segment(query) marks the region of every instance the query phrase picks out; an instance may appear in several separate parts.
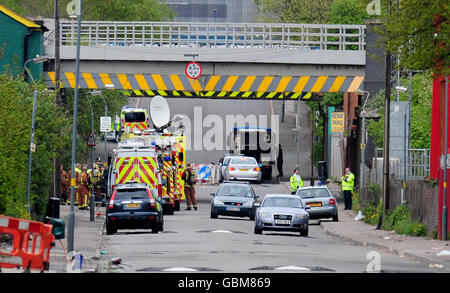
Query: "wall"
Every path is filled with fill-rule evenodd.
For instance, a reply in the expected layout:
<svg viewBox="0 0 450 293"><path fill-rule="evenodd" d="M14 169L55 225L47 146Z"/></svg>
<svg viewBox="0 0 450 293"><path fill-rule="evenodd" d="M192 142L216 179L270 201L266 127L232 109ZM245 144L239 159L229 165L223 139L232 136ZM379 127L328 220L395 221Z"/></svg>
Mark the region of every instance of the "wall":
<svg viewBox="0 0 450 293"><path fill-rule="evenodd" d="M411 220L423 222L427 227L428 236L431 236L433 231L438 229L438 188L437 184L434 186L429 182L421 180L407 180L406 198L411 216ZM390 180L390 193L389 210L393 211L397 206L401 205L401 194L402 182L399 180ZM360 203L364 206L371 200L378 202L379 197L367 193L367 189L361 190Z"/></svg>

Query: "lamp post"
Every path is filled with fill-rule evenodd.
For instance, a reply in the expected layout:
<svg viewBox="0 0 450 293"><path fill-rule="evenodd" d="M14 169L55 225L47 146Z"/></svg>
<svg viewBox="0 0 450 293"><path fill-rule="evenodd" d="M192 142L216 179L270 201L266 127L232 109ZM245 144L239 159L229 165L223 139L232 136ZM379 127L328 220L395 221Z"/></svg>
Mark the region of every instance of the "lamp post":
<svg viewBox="0 0 450 293"><path fill-rule="evenodd" d="M448 93L448 76L446 76L445 81L445 113L444 124L445 122L444 131L444 175L443 182L444 180L443 189L443 200L442 223L442 238L445 242L447 239L447 183L447 171L448 165L447 167L448 151L448 98L449 100Z"/></svg>
<svg viewBox="0 0 450 293"><path fill-rule="evenodd" d="M365 126L366 112L365 110L366 104L369 98L370 94L368 91L364 91L364 90L359 89L354 93L359 94L367 94L367 97L365 98L361 114L362 114L362 134L361 151L360 172L360 190L364 185L365 181L364 180L364 171L365 159L366 139L366 130Z"/></svg>
<svg viewBox="0 0 450 293"><path fill-rule="evenodd" d="M406 203L406 180L407 162L406 164L407 158L407 109L405 109L404 120L404 151L403 149L404 154L403 158L404 164L403 179L401 193L401 205L405 205ZM398 98L400 93L404 93L409 89L398 84L395 88ZM410 106L410 102L409 101L408 106L409 107Z"/></svg>
<svg viewBox="0 0 450 293"><path fill-rule="evenodd" d="M32 161L33 153L35 149L34 142L35 114L36 116L37 93L37 86L35 81L32 75L27 67L28 63L32 61L37 64L44 62L48 60L48 56L35 57L37 58L30 59L25 62L24 66L34 85L34 90L33 105L32 116L31 133L30 137L29 156L28 166L27 185L27 211L30 216L30 199L31 179L31 175Z"/></svg>
<svg viewBox="0 0 450 293"><path fill-rule="evenodd" d="M76 67L74 97L73 125L72 138L72 174L71 178L70 207L70 211L68 215L68 228L67 247L68 252L73 252L74 248L75 216L74 210L75 188L75 167L77 147L77 117L78 113L79 77L80 50L81 28L81 16L82 0L78 0L77 4L77 18L78 22L77 27L77 36L76 59Z"/></svg>

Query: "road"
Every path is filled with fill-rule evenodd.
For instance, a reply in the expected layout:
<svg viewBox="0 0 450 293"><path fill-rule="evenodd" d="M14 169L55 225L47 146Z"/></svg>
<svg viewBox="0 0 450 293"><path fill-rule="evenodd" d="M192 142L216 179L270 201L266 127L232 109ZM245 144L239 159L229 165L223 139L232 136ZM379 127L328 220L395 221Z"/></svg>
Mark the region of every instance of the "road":
<svg viewBox="0 0 450 293"><path fill-rule="evenodd" d="M199 205L199 211L184 211L184 201L181 211L171 216L165 215L164 233L154 234L146 230L120 230L114 235L104 235L101 248L108 255L102 255L99 264L99 272L189 272L193 271L208 272L237 273L309 272L324 272L357 273L366 272L372 249L337 241L324 233L318 221L310 221L309 237L301 237L296 233L264 232L262 236L253 234L254 222L246 218L238 218L221 216L217 219L210 219L210 193L218 188L213 186L197 186ZM427 266L411 259L380 251L380 263L383 271L400 272L432 272ZM284 185L261 184L254 186L256 193L262 197L270 193L287 193ZM119 265L111 265L110 260L115 257L120 257L123 262Z"/></svg>

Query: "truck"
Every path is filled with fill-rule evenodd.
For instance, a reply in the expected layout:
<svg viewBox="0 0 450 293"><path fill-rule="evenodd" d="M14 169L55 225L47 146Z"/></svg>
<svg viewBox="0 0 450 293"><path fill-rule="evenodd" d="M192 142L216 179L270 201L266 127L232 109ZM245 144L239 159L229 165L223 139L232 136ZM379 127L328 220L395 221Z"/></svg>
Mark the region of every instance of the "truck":
<svg viewBox="0 0 450 293"><path fill-rule="evenodd" d="M255 158L260 165L262 175L262 179L272 179L272 171L276 170L276 163L278 152L278 145L276 142L276 135L271 128L255 127L244 126L242 127L234 127L227 137L228 147L230 154L237 155L242 155Z"/></svg>
<svg viewBox="0 0 450 293"><path fill-rule="evenodd" d="M145 130L149 129L150 123L150 118L146 109L138 108L133 108L129 106L123 106L120 117L120 129L121 133L140 133Z"/></svg>

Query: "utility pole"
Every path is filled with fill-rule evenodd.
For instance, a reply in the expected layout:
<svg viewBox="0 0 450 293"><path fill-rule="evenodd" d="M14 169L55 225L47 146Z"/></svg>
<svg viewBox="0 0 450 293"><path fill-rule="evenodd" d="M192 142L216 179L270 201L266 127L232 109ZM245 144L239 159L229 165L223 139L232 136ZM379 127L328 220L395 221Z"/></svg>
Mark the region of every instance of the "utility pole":
<svg viewBox="0 0 450 293"><path fill-rule="evenodd" d="M58 0L54 0L54 8L55 28L54 33L55 31L55 82L56 80L55 89L56 92L55 103L57 106L62 107L61 91L60 82L60 47L59 16L59 7ZM60 172L61 159L60 150L57 150L57 157L55 158L54 165L55 174L54 172L55 190L55 197L60 198L61 194L61 170Z"/></svg>
<svg viewBox="0 0 450 293"><path fill-rule="evenodd" d="M444 158L443 193L443 200L442 223L442 238L445 242L447 239L447 216L448 218L447 211L447 171L448 165L447 167L448 151L448 76L446 76L445 81L445 115L444 124L445 122L444 131Z"/></svg>

